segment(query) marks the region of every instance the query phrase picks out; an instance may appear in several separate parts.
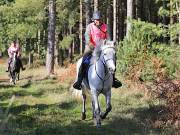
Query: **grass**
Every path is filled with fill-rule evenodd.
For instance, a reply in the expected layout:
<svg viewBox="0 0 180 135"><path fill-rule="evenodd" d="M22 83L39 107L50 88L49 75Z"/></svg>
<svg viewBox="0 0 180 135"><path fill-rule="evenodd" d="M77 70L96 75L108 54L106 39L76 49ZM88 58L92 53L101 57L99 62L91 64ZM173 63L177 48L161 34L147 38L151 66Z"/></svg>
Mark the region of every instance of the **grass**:
<svg viewBox="0 0 180 135"><path fill-rule="evenodd" d="M70 82L72 82L72 78L67 78L67 81L61 82L57 79L46 78L45 74L45 70L42 68L38 69L34 69L28 70L22 73L21 79L16 86L10 85L7 80L8 79L1 66L0 71L0 127L0 134L3 135L108 135L160 135L158 134L165 135L170 133L166 130L153 128L148 121L154 114L150 107L149 100L145 99L143 93L126 88L125 86L119 89L112 89L112 104L113 108L112 110L106 119L102 121L102 127L98 129L94 126L92 118L90 98L88 98L87 109L87 119L84 121L81 120L81 101L72 96L69 90ZM100 96L100 103L104 111L105 109L104 96Z"/></svg>

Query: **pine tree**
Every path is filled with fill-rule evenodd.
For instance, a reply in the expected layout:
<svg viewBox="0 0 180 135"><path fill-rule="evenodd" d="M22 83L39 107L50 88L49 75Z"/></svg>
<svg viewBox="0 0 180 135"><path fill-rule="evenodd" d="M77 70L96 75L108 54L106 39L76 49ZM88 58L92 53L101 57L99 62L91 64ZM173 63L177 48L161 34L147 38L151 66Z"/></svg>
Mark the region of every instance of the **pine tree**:
<svg viewBox="0 0 180 135"><path fill-rule="evenodd" d="M49 19L48 34L48 45L47 49L46 62L46 66L48 74L49 75L54 73L54 52L55 36L55 16L56 12L55 5L55 0L49 0Z"/></svg>

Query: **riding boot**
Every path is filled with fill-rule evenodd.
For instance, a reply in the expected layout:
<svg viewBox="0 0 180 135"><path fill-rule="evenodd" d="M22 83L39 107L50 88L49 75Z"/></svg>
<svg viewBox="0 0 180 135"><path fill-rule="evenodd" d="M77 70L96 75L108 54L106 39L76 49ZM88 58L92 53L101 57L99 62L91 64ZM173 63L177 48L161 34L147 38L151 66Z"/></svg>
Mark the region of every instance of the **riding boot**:
<svg viewBox="0 0 180 135"><path fill-rule="evenodd" d="M26 70L25 69L23 66L21 59L18 59L20 66L22 70Z"/></svg>
<svg viewBox="0 0 180 135"><path fill-rule="evenodd" d="M82 62L79 68L78 79L77 80L73 85L74 88L80 90L81 90L82 85L81 87L81 85L83 78L85 74L86 69L85 71L86 65L85 66L84 62L88 56L92 54L93 48L94 50L93 46L86 45L86 47L83 55Z"/></svg>
<svg viewBox="0 0 180 135"><path fill-rule="evenodd" d="M7 68L6 67L6 72L9 72L9 64Z"/></svg>
<svg viewBox="0 0 180 135"><path fill-rule="evenodd" d="M73 87L76 89L81 90L81 86L82 88L81 84L84 76L84 72L83 63L81 63L78 74L78 78L76 82L73 84Z"/></svg>
<svg viewBox="0 0 180 135"><path fill-rule="evenodd" d="M122 85L122 84L116 77L115 79L115 74L113 74L113 82L112 87L117 88L121 87Z"/></svg>

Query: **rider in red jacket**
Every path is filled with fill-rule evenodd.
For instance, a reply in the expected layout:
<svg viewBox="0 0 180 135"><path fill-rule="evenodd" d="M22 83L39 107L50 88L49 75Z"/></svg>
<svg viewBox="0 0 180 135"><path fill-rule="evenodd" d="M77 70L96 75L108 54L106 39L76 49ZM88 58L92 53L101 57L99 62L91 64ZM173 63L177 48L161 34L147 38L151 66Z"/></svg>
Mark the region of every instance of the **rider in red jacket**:
<svg viewBox="0 0 180 135"><path fill-rule="evenodd" d="M107 30L107 25L101 21L101 16L99 11L95 11L93 14L93 19L92 17L93 22L88 25L86 29L85 35L85 39L86 43L85 50L83 56L83 58L87 57L88 55L92 53L94 49L99 42L100 40L105 39L109 39L108 28ZM73 85L74 88L80 90L81 88L81 84L85 73L83 66L83 61L79 69L78 78L76 82ZM122 85L120 81L118 81L115 77L115 75L113 75L113 87L117 88L121 86Z"/></svg>

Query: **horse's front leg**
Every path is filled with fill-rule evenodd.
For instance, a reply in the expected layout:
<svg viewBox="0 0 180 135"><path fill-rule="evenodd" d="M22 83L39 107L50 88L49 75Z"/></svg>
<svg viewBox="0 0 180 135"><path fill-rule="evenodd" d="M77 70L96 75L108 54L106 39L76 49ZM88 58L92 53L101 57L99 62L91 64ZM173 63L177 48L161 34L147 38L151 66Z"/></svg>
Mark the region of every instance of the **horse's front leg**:
<svg viewBox="0 0 180 135"><path fill-rule="evenodd" d="M82 117L81 115L82 120L85 120L86 118L86 94L82 92L82 98L83 102L82 111Z"/></svg>
<svg viewBox="0 0 180 135"><path fill-rule="evenodd" d="M8 75L9 77L9 82L12 83L12 77L11 70Z"/></svg>
<svg viewBox="0 0 180 135"><path fill-rule="evenodd" d="M96 90L92 91L91 90L92 96L92 101L94 109L93 107L94 111L94 113L93 114L95 118L94 119L95 125L98 127L102 126L101 125L100 109L99 104L98 98L98 94L97 94Z"/></svg>
<svg viewBox="0 0 180 135"><path fill-rule="evenodd" d="M13 72L13 83L15 86L16 82L16 74L17 73Z"/></svg>
<svg viewBox="0 0 180 135"><path fill-rule="evenodd" d="M111 110L112 109L111 102L111 90L109 91L106 93L105 92L106 102L106 109L105 113L102 113L101 116L102 119L105 119L108 114Z"/></svg>
<svg viewBox="0 0 180 135"><path fill-rule="evenodd" d="M91 103L92 107L92 115L93 113L92 119L96 118L95 117L95 108L93 100Z"/></svg>

